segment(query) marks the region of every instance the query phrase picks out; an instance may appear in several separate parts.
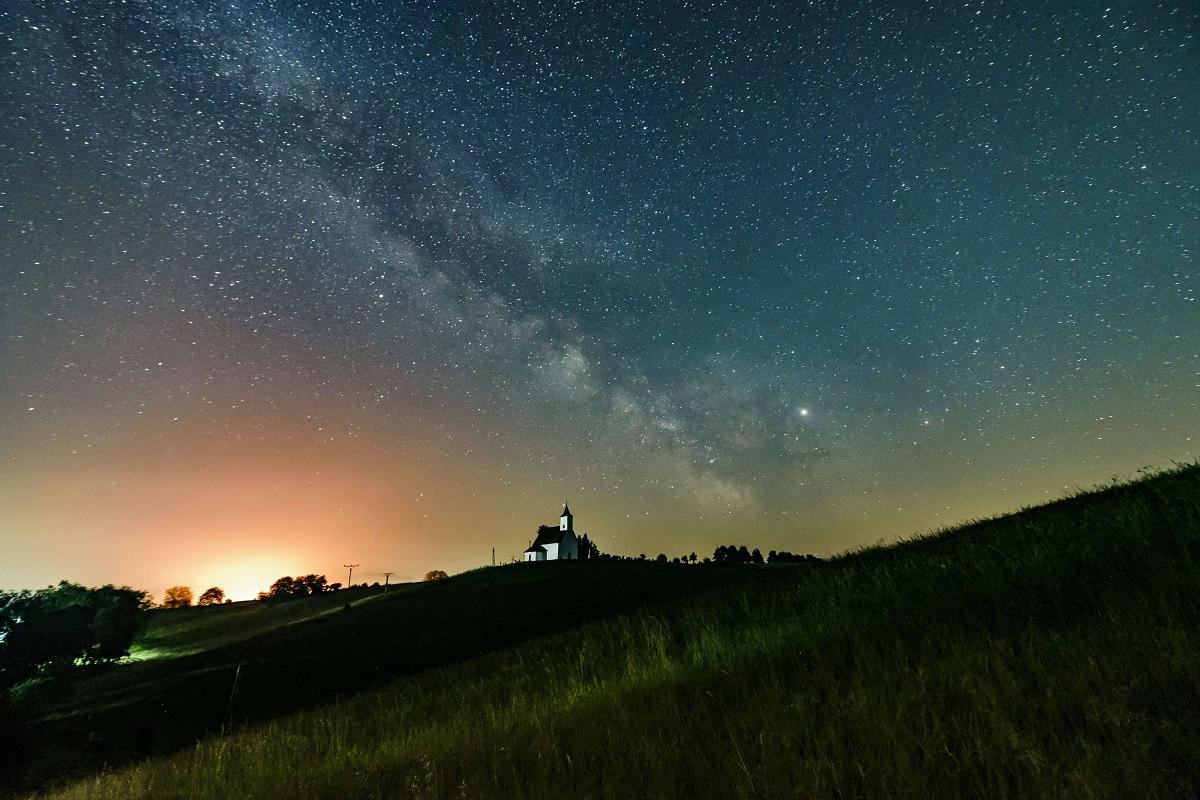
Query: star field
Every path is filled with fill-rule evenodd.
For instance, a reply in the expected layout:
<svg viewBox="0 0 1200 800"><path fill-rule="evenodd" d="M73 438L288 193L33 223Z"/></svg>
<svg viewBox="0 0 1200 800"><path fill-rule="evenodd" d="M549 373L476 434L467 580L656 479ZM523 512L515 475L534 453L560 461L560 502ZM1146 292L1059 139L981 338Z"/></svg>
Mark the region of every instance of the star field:
<svg viewBox="0 0 1200 800"><path fill-rule="evenodd" d="M702 552L727 541L822 554L1038 502L1116 474L1196 458L1200 395L1200 10L1186 2L504 3L19 2L0 9L0 535L13 549L0 585L36 585L66 577L146 583L221 580L220 563L253 563L268 571L323 571L349 557L374 569L462 568L516 552L566 497L604 551Z"/></svg>

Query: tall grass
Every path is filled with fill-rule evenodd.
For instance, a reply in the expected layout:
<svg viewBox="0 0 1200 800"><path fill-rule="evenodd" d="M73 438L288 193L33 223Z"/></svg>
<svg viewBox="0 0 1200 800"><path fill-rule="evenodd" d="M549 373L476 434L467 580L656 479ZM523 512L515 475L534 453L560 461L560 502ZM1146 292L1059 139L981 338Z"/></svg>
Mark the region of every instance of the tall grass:
<svg viewBox="0 0 1200 800"><path fill-rule="evenodd" d="M343 701L199 744L194 749L67 787L56 798L540 798L773 797L853 798L1195 797L1200 787L1200 469L1190 468L892 547L866 550L764 587L736 586L711 595L654 607L406 679Z"/></svg>

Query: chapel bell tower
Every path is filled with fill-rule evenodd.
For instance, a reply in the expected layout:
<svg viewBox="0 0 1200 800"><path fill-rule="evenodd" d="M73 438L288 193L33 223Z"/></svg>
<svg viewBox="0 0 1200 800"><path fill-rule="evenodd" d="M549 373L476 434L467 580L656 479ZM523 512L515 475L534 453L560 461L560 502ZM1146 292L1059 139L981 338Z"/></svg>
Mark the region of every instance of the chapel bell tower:
<svg viewBox="0 0 1200 800"><path fill-rule="evenodd" d="M560 520L560 531L566 532L569 531L573 531L573 516L566 504L565 503Z"/></svg>

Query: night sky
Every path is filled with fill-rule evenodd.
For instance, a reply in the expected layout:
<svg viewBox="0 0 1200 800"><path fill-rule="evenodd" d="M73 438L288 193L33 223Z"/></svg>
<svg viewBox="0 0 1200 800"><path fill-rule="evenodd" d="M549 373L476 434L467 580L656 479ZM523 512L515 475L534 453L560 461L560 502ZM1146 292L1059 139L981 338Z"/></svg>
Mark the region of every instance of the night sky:
<svg viewBox="0 0 1200 800"><path fill-rule="evenodd" d="M355 578L406 577L512 559L569 499L577 524L607 552L706 556L720 542L829 554L1047 500L1116 476L1200 455L1200 12L1193 2L426 3L15 2L0 9L0 588L56 582L219 585L244 598L284 573L323 572L344 581L343 563L361 563Z"/></svg>

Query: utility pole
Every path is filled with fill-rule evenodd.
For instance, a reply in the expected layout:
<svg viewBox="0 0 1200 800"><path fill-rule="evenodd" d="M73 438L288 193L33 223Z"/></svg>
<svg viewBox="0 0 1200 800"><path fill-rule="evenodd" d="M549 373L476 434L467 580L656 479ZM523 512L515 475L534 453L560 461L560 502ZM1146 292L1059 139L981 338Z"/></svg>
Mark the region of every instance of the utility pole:
<svg viewBox="0 0 1200 800"><path fill-rule="evenodd" d="M492 566L496 566L495 552L495 548L493 546L492 551Z"/></svg>
<svg viewBox="0 0 1200 800"><path fill-rule="evenodd" d="M387 592L390 580L390 576L395 573L391 572L384 572L385 578L385 585L384 589L386 593Z"/></svg>
<svg viewBox="0 0 1200 800"><path fill-rule="evenodd" d="M350 588L352 585L352 577L353 569L361 565L358 564L345 564L344 567L349 569L348 579L347 584L347 588Z"/></svg>

